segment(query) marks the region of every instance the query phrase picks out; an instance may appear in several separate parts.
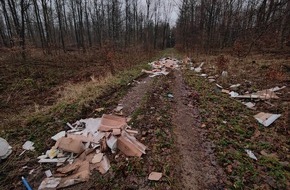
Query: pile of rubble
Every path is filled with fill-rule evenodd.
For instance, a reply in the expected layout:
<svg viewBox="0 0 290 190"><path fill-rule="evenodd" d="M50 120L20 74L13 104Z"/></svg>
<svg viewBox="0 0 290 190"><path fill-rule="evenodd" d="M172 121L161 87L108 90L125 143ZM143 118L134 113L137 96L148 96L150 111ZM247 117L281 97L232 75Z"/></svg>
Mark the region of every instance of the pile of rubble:
<svg viewBox="0 0 290 190"><path fill-rule="evenodd" d="M110 168L110 162L106 154L109 149L112 153L116 153L117 149L127 156L133 156L140 157L145 154L146 146L141 143L133 136L139 132L131 129L127 124L125 117L104 114L101 118L92 118L79 120L72 125L68 123L67 124L71 129L67 131L62 131L53 136L52 139L56 142L54 146L43 155L38 157L40 163L57 163L58 168L53 176L50 170L45 172L47 176L42 182L38 189L59 188L66 187L89 180L91 172L95 170L99 171L101 174L105 174Z"/></svg>
<svg viewBox="0 0 290 190"><path fill-rule="evenodd" d="M154 69L150 71L143 69L142 72L150 74L149 77L153 77L161 75L168 75L172 69L179 69L180 67L181 62L178 60L174 58L166 57L168 58L163 58L156 61L154 61L150 63L147 63Z"/></svg>

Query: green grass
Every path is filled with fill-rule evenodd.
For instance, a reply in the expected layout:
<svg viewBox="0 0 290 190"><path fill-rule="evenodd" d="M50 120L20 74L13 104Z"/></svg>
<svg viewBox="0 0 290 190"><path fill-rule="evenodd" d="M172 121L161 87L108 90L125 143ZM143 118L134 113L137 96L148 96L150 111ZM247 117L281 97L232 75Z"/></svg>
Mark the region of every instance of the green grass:
<svg viewBox="0 0 290 190"><path fill-rule="evenodd" d="M208 83L205 79L195 75L192 71L186 70L184 73L184 77L187 84L193 89L199 93L200 100L198 105L202 119L202 122L206 124L206 128L208 132L208 137L217 145L216 150L219 164L224 167L231 165L233 166L232 172L227 172L227 177L230 182L226 185L231 189L253 189L254 185L259 187L264 184L267 184L267 176L274 179L275 188L285 189L287 185L287 178L289 181L289 172L286 168L281 166L277 160L270 159L263 156L259 156L259 151L264 150L271 152L273 142L269 142L253 140L252 137L255 131L255 127L258 125L256 120L253 118L254 112L248 109L242 104L231 99L217 90L214 84ZM251 149L258 158L258 161L249 158L244 149L246 148ZM270 135L264 127L259 127L261 135Z"/></svg>

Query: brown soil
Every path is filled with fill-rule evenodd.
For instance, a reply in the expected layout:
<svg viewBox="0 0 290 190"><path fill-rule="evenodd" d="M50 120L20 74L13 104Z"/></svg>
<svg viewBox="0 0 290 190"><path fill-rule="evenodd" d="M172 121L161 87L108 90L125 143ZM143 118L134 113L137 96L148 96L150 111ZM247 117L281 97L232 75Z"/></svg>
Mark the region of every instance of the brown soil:
<svg viewBox="0 0 290 190"><path fill-rule="evenodd" d="M150 77L146 77L139 81L134 81L134 84L136 84L119 103L123 105L123 109L122 111L125 116L129 116L130 115L141 105L142 99L147 92L152 91L152 87L153 79L149 78Z"/></svg>
<svg viewBox="0 0 290 190"><path fill-rule="evenodd" d="M174 73L174 81L172 85L173 94L175 100L174 105L173 122L175 126L175 132L177 139L177 145L180 152L180 178L184 189L223 189L222 181L223 171L216 163L214 153L212 149L213 145L205 139L205 131L200 128L200 122L199 113L195 103L198 99L198 93L189 91L188 87L184 84L180 70Z"/></svg>

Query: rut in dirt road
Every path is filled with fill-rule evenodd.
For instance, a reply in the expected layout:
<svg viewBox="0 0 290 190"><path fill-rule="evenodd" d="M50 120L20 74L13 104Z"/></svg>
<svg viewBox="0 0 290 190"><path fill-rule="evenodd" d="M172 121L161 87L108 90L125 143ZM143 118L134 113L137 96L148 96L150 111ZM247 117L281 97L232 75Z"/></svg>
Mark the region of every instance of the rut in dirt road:
<svg viewBox="0 0 290 190"><path fill-rule="evenodd" d="M200 127L199 114L197 109L194 105L194 100L199 98L197 93L192 93L184 83L182 77L181 71L174 71L174 81L172 85L172 89L175 101L173 107L174 112L173 115L173 124L176 126L174 130L177 142L177 147L181 153L180 162L181 184L183 185L183 189L222 189L222 182L221 178L222 174L222 169L219 168L215 162L214 154L211 148L212 147L211 143L205 141L205 132Z"/></svg>

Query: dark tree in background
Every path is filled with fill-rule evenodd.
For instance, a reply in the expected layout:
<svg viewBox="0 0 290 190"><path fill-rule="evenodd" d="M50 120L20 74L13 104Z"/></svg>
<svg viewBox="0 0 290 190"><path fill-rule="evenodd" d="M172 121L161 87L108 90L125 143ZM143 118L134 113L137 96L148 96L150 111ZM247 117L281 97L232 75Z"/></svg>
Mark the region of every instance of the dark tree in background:
<svg viewBox="0 0 290 190"><path fill-rule="evenodd" d="M176 28L176 39L179 47L186 50L194 49L200 51L210 52L217 49L232 48L241 56L247 55L254 47L258 50L276 49L278 48L283 49L290 36L290 0L230 0L226 1L218 0L182 0L179 5L180 10Z"/></svg>
<svg viewBox="0 0 290 190"><path fill-rule="evenodd" d="M0 47L4 47L8 48L15 47L21 47L24 59L26 48L42 48L44 52L48 54L78 50L85 51L90 48L101 48L105 45L109 45L118 48L137 47L144 48L148 50L157 49L163 49L170 45L171 29L169 22L171 2L164 0L146 0L145 4L138 0L36 0L0 0Z"/></svg>

